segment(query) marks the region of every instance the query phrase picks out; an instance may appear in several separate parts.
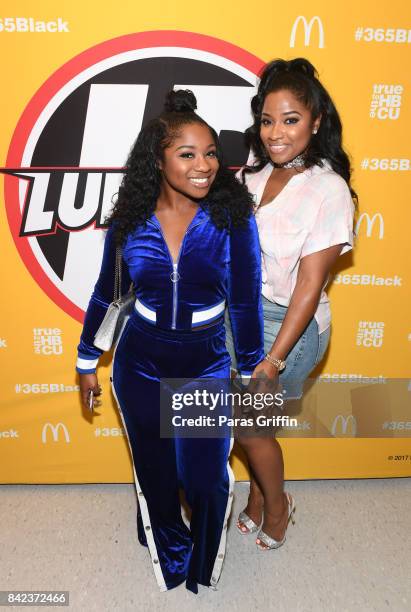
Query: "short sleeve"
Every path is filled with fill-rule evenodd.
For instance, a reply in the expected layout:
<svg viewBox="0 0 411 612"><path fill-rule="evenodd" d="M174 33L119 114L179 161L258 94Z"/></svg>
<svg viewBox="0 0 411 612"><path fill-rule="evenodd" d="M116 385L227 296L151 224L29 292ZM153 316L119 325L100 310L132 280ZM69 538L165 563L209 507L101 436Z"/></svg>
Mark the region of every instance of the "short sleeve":
<svg viewBox="0 0 411 612"><path fill-rule="evenodd" d="M338 244L344 244L341 254L350 250L353 246L353 230L354 206L349 188L343 179L339 177L332 177L338 180L333 180L329 192L322 201L320 206L314 223L303 244L301 255L303 257Z"/></svg>

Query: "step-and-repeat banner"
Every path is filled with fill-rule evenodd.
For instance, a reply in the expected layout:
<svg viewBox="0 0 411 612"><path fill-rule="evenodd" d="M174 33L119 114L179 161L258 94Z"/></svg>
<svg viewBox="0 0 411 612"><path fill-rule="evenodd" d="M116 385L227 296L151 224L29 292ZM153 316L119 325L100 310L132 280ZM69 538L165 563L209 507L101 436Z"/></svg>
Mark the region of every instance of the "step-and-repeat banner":
<svg viewBox="0 0 411 612"><path fill-rule="evenodd" d="M103 11L99 3L12 2L4 0L0 16L3 94L1 98L0 177L4 185L0 224L2 290L0 336L1 382L0 442L0 482L131 482L133 478L126 437L110 389L111 355L103 356L98 374L103 388L103 405L93 420L81 410L74 364L84 311L99 270L104 233L103 222L119 184L127 153L142 125L159 112L166 92L173 87L191 88L197 96L199 113L219 132L228 163L239 167L248 157L241 134L250 123L249 101L254 92L259 71L267 60L303 56L313 62L342 115L346 148L353 159L353 184L361 199L356 219L357 244L353 252L341 257L332 275L329 293L332 302L333 320L331 346L295 414L298 425L284 429L281 436L287 479L396 476L411 475L411 418L409 286L410 177L411 89L409 58L411 47L411 10L407 3L396 0L382 6L368 0L343 9L328 1L283 3L210 0L205 7L178 2L106 4ZM238 448L232 458L237 479L248 477Z"/></svg>

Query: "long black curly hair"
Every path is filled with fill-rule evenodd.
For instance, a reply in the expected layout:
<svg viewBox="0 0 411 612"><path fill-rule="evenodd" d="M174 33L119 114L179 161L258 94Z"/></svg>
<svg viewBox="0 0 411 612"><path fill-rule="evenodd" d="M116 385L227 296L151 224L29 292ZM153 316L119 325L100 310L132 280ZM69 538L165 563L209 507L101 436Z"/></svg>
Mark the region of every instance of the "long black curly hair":
<svg viewBox="0 0 411 612"><path fill-rule="evenodd" d="M254 122L245 132L246 143L252 150L255 156L255 163L251 166L244 166L241 179L245 180L245 174L258 172L269 162L270 158L260 138L261 114L266 96L270 93L284 89L292 92L295 96L311 113L313 121L321 115L321 121L317 133L312 135L305 154L305 166L309 168L315 165L323 166L323 159L328 160L333 170L345 180L349 188L354 201L358 200L357 195L351 186L351 170L349 158L342 145L342 124L337 110L328 92L317 78L318 74L314 66L306 58L298 58L288 61L281 59L273 60L264 67L256 96L252 97L251 106Z"/></svg>
<svg viewBox="0 0 411 612"><path fill-rule="evenodd" d="M185 125L197 123L205 126L209 129L215 143L219 168L205 200L199 201L199 205L207 209L214 224L219 228L229 228L231 224L235 226L241 225L251 215L253 203L252 199L245 186L238 182L232 173L223 164L222 153L217 134L195 111L197 107L196 98L190 90L170 91L167 95L164 110L158 117L150 121L140 132L132 148L126 163L126 170L112 211L106 221L108 226L113 225L116 244L123 244L128 234L134 231L138 225L144 224L154 212L159 195L162 178L161 171L158 166L158 161L163 159L164 149L170 145Z"/></svg>

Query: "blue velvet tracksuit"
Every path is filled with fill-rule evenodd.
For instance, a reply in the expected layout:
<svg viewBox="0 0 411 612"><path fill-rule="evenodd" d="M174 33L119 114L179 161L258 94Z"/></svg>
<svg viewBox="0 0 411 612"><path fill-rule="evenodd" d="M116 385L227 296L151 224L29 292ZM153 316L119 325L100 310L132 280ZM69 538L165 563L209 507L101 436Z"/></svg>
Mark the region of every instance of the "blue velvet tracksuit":
<svg viewBox="0 0 411 612"><path fill-rule="evenodd" d="M148 547L156 579L161 590L170 589L185 581L188 589L196 593L198 584L214 587L219 578L225 554L226 530L232 500L234 479L228 460L233 441L230 437L182 439L160 437L160 419L159 382L161 378L230 378L230 358L225 346L224 309L228 306L231 318L239 371L248 376L264 357L261 297L261 273L259 240L254 217L250 216L245 225L229 230L216 228L204 203L188 227L181 246L177 262L173 262L155 214L128 236L123 248L122 285L125 293L133 280L136 296L135 308L117 345L113 362L112 384L131 450L138 503L138 540ZM82 373L94 372L101 352L93 344L94 336L113 297L115 250L112 227L106 237L101 271L87 310L79 347L77 370ZM182 520L178 489L183 487L192 515L189 529Z"/></svg>

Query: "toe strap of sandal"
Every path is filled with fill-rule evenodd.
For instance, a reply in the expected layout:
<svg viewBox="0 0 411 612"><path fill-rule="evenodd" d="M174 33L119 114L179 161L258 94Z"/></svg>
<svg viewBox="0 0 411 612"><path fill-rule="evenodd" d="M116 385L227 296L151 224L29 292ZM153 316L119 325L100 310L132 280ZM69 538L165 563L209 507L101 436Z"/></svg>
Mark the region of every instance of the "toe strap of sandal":
<svg viewBox="0 0 411 612"><path fill-rule="evenodd" d="M278 541L273 538L269 536L264 532L260 530L257 537L261 542L263 544L269 548L270 549L274 549L279 547L283 544L285 540L285 535L282 540Z"/></svg>
<svg viewBox="0 0 411 612"><path fill-rule="evenodd" d="M250 532L254 532L258 530L258 525L243 511L239 514L238 518L239 522L241 522L249 531Z"/></svg>

